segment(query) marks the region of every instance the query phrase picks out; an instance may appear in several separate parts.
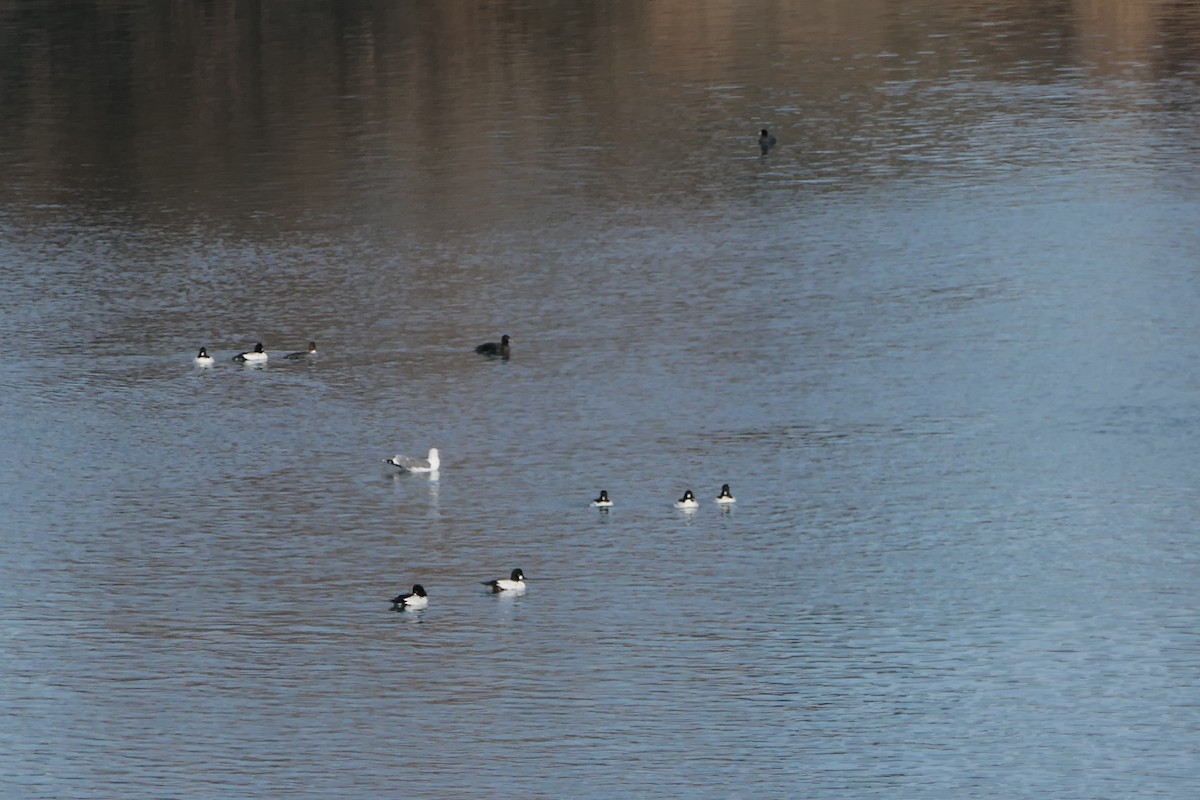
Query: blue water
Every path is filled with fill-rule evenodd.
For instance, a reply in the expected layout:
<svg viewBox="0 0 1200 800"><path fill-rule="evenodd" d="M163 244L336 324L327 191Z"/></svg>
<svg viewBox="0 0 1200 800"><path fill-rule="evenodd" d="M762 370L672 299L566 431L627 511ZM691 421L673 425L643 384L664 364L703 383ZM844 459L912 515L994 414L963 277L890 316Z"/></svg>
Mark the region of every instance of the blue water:
<svg viewBox="0 0 1200 800"><path fill-rule="evenodd" d="M0 15L6 107L0 126L0 454L0 797L471 797L503 791L530 797L1189 798L1199 783L1200 561L1194 546L1200 477L1198 109L1200 18L1166 3L1038 9L928 0L895 12L885 3L523 4L462 8L223 5L193 11L132 2L53 12L19 2ZM441 449L438 477L394 474L381 458ZM530 582L523 597L492 596L479 584L520 566ZM430 591L428 610L395 615L387 601L418 582ZM512 358L483 359L472 349L509 333ZM272 357L262 369L229 361L261 340ZM280 358L313 339L321 357L295 365ZM764 157L755 137L767 125L781 143ZM671 505L689 487L702 501L692 514ZM727 510L712 501L727 481L739 500ZM587 506L602 488L616 501L608 513ZM217 360L205 370L191 364L202 344Z"/></svg>

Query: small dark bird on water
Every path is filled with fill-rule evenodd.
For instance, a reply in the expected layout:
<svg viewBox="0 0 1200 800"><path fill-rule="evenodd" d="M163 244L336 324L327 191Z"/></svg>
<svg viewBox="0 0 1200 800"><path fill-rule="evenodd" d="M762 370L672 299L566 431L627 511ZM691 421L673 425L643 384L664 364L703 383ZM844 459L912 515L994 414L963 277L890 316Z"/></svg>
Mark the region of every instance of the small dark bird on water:
<svg viewBox="0 0 1200 800"><path fill-rule="evenodd" d="M314 341L310 341L308 345L307 351L303 351L290 353L284 356L285 359L294 360L298 360L317 356L318 352L317 346Z"/></svg>
<svg viewBox="0 0 1200 800"><path fill-rule="evenodd" d="M501 356L507 358L510 354L510 336L506 334L502 336L500 343L492 342L488 342L480 345L475 348L475 353L490 356Z"/></svg>
<svg viewBox="0 0 1200 800"><path fill-rule="evenodd" d="M777 140L775 136L770 134L768 130L764 128L760 132L758 142L762 153L767 154L771 148L777 144Z"/></svg>

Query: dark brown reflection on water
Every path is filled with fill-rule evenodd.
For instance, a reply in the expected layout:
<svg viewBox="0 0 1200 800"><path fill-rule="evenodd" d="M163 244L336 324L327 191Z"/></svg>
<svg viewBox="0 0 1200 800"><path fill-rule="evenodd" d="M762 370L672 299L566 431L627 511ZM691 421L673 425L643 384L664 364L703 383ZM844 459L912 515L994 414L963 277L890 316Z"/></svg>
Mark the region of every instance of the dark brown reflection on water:
<svg viewBox="0 0 1200 800"><path fill-rule="evenodd" d="M1135 68L1196 79L1200 13L1191 3L1090 0L1039 2L715 2L503 2L460 4L398 2L12 3L0 15L3 158L9 177L0 195L50 203L99 191L107 199L140 198L153 207L195 203L238 216L268 204L311 205L354 189L369 198L415 183L430 191L408 202L414 214L451 203L442 193L477 192L498 202L511 201L532 178L563 188L529 165L599 170L653 182L654 171L689 162L681 152L737 147L764 123L784 130L809 152L846 148L878 116L893 118L895 99L879 89L897 81L1053 79L1066 69L1126 73ZM506 161L523 165L521 190L494 179ZM869 138L905 134L889 127Z"/></svg>

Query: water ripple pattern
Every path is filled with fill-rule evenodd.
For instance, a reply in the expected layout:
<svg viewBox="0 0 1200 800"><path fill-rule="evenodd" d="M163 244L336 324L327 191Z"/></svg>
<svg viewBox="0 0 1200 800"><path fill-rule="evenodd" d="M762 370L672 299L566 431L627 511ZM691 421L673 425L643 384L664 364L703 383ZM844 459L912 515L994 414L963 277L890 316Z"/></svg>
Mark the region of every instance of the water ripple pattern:
<svg viewBox="0 0 1200 800"><path fill-rule="evenodd" d="M1188 798L1200 783L1200 640L1198 321L1200 15L1191 4L917 2L436 4L106 3L67 8L20 0L0 9L0 547L0 798L474 798L508 791L532 798ZM438 474L397 474L382 458L441 450ZM479 583L521 568L527 592L492 595ZM420 582L429 608L393 614L388 600ZM511 358L481 358L473 346L512 335ZM230 361L259 341L271 357L264 366ZM701 503L690 513L672 505L689 488ZM756 143L763 127L779 138L767 154ZM285 361L315 339L317 358ZM216 361L205 369L191 362L202 345ZM725 482L738 503L713 502ZM588 506L603 488L614 507Z"/></svg>

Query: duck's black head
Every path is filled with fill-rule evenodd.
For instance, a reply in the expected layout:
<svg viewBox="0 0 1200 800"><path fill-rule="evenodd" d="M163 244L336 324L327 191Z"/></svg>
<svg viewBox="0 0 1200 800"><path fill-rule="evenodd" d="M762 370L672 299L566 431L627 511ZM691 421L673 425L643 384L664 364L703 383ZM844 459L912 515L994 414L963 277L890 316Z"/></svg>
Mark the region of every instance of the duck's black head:
<svg viewBox="0 0 1200 800"><path fill-rule="evenodd" d="M310 341L308 345L308 352L317 352L317 346L315 341Z"/></svg>
<svg viewBox="0 0 1200 800"><path fill-rule="evenodd" d="M693 492L690 490L686 490L682 499L686 501L687 500L693 500L694 498Z"/></svg>
<svg viewBox="0 0 1200 800"><path fill-rule="evenodd" d="M511 571L510 579L514 581L523 581L524 577L523 573L521 569L515 569Z"/></svg>
<svg viewBox="0 0 1200 800"><path fill-rule="evenodd" d="M760 137L765 138L769 137L769 133L767 129L763 128L760 132Z"/></svg>
<svg viewBox="0 0 1200 800"><path fill-rule="evenodd" d="M262 343L257 343L254 349L255 354L256 353L260 353L264 352L263 345Z"/></svg>
<svg viewBox="0 0 1200 800"><path fill-rule="evenodd" d="M198 358L207 358L208 356L205 347L201 347L198 354Z"/></svg>
<svg viewBox="0 0 1200 800"><path fill-rule="evenodd" d="M425 589L419 584L415 584L413 588L412 594L422 598L427 596Z"/></svg>
<svg viewBox="0 0 1200 800"><path fill-rule="evenodd" d="M501 344L504 346L508 346L510 342L510 336L506 334L501 337Z"/></svg>

